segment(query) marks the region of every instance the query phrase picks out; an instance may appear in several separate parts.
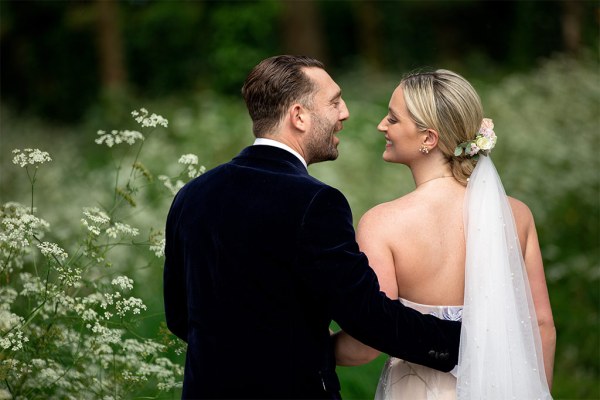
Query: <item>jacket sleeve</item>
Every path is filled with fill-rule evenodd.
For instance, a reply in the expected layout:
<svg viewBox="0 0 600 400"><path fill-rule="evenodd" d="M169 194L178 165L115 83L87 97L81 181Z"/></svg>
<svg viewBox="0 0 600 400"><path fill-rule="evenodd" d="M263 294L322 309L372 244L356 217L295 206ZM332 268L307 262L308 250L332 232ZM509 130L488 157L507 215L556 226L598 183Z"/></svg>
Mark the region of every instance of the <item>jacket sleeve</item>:
<svg viewBox="0 0 600 400"><path fill-rule="evenodd" d="M163 288L165 315L167 326L171 332L187 343L188 327L188 310L185 280L185 270L183 261L181 257L181 253L178 249L182 244L177 233L177 228L179 217L178 205L181 200L181 196L177 196L174 201L168 214L165 232L165 259L163 275Z"/></svg>
<svg viewBox="0 0 600 400"><path fill-rule="evenodd" d="M403 305L399 301L389 299L380 290L377 278L373 270L369 267L367 257L360 251L356 242L350 208L344 196L336 189L325 187L314 196L305 212L298 238L300 244L298 266L298 273L315 295L323 299L330 310L333 319L348 333L362 342L383 352L402 359L446 372L452 370L458 361L458 352L461 323L452 321L445 321L429 315L424 315Z"/></svg>

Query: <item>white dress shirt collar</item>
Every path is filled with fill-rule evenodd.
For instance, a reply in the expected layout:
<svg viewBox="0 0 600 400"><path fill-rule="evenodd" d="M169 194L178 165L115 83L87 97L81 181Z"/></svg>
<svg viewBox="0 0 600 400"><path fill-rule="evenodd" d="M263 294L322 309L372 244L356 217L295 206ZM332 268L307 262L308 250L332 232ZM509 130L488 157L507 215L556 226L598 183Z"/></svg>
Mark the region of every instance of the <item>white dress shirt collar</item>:
<svg viewBox="0 0 600 400"><path fill-rule="evenodd" d="M256 145L266 145L280 148L287 151L291 153L299 159L307 169L307 164L305 160L298 152L294 150L290 147L285 144L275 140L264 138L256 138L253 144Z"/></svg>

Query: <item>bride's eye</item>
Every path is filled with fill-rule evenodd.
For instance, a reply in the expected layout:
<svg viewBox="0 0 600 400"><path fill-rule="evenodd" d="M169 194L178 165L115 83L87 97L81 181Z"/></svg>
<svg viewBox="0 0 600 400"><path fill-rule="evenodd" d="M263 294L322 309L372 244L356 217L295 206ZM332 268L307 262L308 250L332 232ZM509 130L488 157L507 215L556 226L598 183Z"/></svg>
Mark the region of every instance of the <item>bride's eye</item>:
<svg viewBox="0 0 600 400"><path fill-rule="evenodd" d="M398 121L392 117L388 117L387 119L388 123L393 124L397 123Z"/></svg>

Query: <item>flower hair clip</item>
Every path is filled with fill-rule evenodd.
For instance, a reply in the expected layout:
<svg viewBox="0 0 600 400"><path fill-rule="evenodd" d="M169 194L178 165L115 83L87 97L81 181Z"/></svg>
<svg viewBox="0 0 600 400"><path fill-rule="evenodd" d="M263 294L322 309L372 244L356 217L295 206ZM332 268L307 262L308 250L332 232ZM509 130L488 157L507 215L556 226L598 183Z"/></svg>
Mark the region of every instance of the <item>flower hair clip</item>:
<svg viewBox="0 0 600 400"><path fill-rule="evenodd" d="M493 129L494 125L492 119L484 118L474 140L472 140L460 143L454 150L454 155L458 157L464 153L465 156L470 157L477 160L480 154L487 156L494 147L496 143L497 138Z"/></svg>

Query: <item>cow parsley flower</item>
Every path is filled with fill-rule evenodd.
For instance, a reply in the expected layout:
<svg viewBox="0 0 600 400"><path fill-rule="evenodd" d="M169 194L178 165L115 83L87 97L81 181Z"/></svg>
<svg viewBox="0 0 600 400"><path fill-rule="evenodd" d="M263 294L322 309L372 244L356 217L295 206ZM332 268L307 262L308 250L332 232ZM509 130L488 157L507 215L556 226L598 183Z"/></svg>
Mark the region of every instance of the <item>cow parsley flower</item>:
<svg viewBox="0 0 600 400"><path fill-rule="evenodd" d="M124 317L129 311L133 314L140 314L142 310L148 309L141 299L133 297L128 297L130 298L123 299L116 302L115 305L117 315Z"/></svg>
<svg viewBox="0 0 600 400"><path fill-rule="evenodd" d="M206 170L205 166L196 167L198 164L198 156L194 154L183 154L178 161L179 164L187 165L188 177L190 178L194 178L203 174Z"/></svg>
<svg viewBox="0 0 600 400"><path fill-rule="evenodd" d="M17 351L23 349L23 344L29 341L28 337L26 337L20 329L19 329L8 332L4 337L0 338L0 347L7 350Z"/></svg>
<svg viewBox="0 0 600 400"><path fill-rule="evenodd" d="M35 276L28 272L19 273L19 277L22 283L22 289L19 294L22 296L33 296L44 293L45 286L39 276Z"/></svg>
<svg viewBox="0 0 600 400"><path fill-rule="evenodd" d="M95 236L99 236L101 232L100 228L109 223L111 218L103 211L96 207L90 208L84 208L83 213L85 218L81 219L81 221L86 228Z"/></svg>
<svg viewBox="0 0 600 400"><path fill-rule="evenodd" d="M133 285L134 281L130 278L126 276L118 276L112 280L111 284L118 287L122 290L129 290L133 289Z"/></svg>
<svg viewBox="0 0 600 400"><path fill-rule="evenodd" d="M165 175L159 175L158 178L163 184L171 193L173 196L176 195L179 190L184 186L184 182L180 180L177 180L174 185L171 181L171 180L172 179Z"/></svg>
<svg viewBox="0 0 600 400"><path fill-rule="evenodd" d="M119 329L112 329L105 326L96 321L94 325L88 324L87 327L94 333L98 336L98 342L102 344L116 344L120 342L123 331Z"/></svg>
<svg viewBox="0 0 600 400"><path fill-rule="evenodd" d="M25 321L23 318L13 313L6 309L0 309L0 332L6 332L16 326L23 324Z"/></svg>
<svg viewBox="0 0 600 400"><path fill-rule="evenodd" d="M112 238L117 238L118 235L125 236L129 236L134 237L139 234L139 230L128 225L123 223L117 222L112 226L106 229L107 235Z"/></svg>
<svg viewBox="0 0 600 400"><path fill-rule="evenodd" d="M166 242L164 238L160 240L156 242L155 242L149 246L150 251L154 252L155 256L159 258L164 257L165 251L165 246Z"/></svg>
<svg viewBox="0 0 600 400"><path fill-rule="evenodd" d="M145 140L143 134L137 131L127 130L112 130L109 134L102 130L98 130L97 135L98 133L99 137L95 139L95 143L100 144L106 144L109 148L117 144L126 143L130 145L135 144L137 140Z"/></svg>
<svg viewBox="0 0 600 400"><path fill-rule="evenodd" d="M193 165L197 165L198 163L198 156L193 154L183 154L178 161L180 164L189 165L187 164Z"/></svg>
<svg viewBox="0 0 600 400"><path fill-rule="evenodd" d="M14 253L14 251L27 252L26 248L31 244L31 241L34 236L39 237L43 236L43 232L49 228L49 223L33 214L31 209L15 202L10 202L0 206L0 250L5 250L9 253Z"/></svg>
<svg viewBox="0 0 600 400"><path fill-rule="evenodd" d="M141 110L135 110L130 113L138 123L143 127L156 127L158 124L164 127L168 127L168 120L161 116L153 113L149 116L148 110L144 108L139 109Z"/></svg>
<svg viewBox="0 0 600 400"><path fill-rule="evenodd" d="M23 150L15 149L11 152L14 154L13 160L13 164L19 165L21 167L26 167L29 165L34 166L37 168L43 163L52 161L51 157L47 152L36 149L32 149L28 148Z"/></svg>
<svg viewBox="0 0 600 400"><path fill-rule="evenodd" d="M43 255L49 258L51 257L55 257L58 259L63 261L67 259L68 255L61 247L54 243L47 242L43 242L38 244L37 245Z"/></svg>

